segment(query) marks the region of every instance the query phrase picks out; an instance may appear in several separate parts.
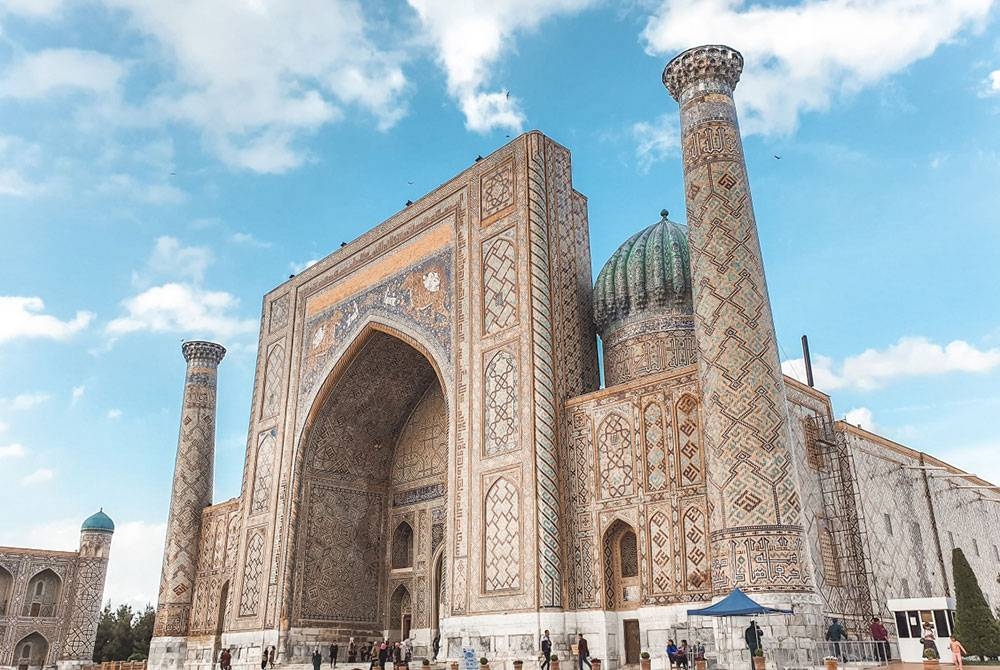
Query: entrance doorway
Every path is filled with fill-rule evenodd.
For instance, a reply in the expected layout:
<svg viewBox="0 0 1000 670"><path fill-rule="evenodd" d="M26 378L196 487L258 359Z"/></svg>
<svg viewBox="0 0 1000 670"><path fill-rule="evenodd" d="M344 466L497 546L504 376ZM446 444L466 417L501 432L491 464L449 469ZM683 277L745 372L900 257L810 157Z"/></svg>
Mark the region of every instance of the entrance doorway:
<svg viewBox="0 0 1000 670"><path fill-rule="evenodd" d="M640 636L639 621L636 619L627 619L623 621L623 635L625 650L625 665L634 665L639 663L641 646L640 641Z"/></svg>

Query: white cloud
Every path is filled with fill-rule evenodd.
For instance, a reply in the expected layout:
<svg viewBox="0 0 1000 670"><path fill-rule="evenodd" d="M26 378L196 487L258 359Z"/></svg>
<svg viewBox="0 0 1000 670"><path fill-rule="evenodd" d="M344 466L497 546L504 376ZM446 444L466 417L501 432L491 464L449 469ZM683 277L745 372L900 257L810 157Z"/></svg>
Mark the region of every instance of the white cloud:
<svg viewBox="0 0 1000 670"><path fill-rule="evenodd" d="M830 358L822 355L813 357L813 368L815 383L818 388L829 391L845 388L868 390L878 388L899 378L921 376L929 376L956 372L981 373L989 372L1000 365L1000 348L981 350L962 340L956 340L942 346L922 337L902 337L894 344L883 350L869 349L858 355L847 357L838 365ZM803 358L783 361L782 366L784 373L805 382Z"/></svg>
<svg viewBox="0 0 1000 670"><path fill-rule="evenodd" d="M299 263L294 262L290 263L290 267L293 274L298 274L319 262L320 259L310 259L303 262Z"/></svg>
<svg viewBox="0 0 1000 670"><path fill-rule="evenodd" d="M178 239L168 236L162 236L156 239L153 251L147 263L148 269L158 275L183 278L201 282L208 267L213 261L212 251L206 247L182 245Z"/></svg>
<svg viewBox="0 0 1000 670"><path fill-rule="evenodd" d="M73 388L71 392L71 406L75 406L83 397L85 393L85 385L80 385Z"/></svg>
<svg viewBox="0 0 1000 670"><path fill-rule="evenodd" d="M72 49L49 49L29 54L6 68L6 72L0 78L0 97L27 99L42 98L54 92L73 90L87 92L97 95L107 95L116 93L125 69L111 57L97 52Z"/></svg>
<svg viewBox="0 0 1000 670"><path fill-rule="evenodd" d="M0 13L17 14L32 18L49 18L59 13L62 8L63 0L5 0L0 6Z"/></svg>
<svg viewBox="0 0 1000 670"><path fill-rule="evenodd" d="M95 315L88 311L77 311L73 318L65 321L51 315L42 313L44 309L44 301L38 297L14 296L0 296L0 343L20 338L45 338L59 340L64 340L86 328Z"/></svg>
<svg viewBox="0 0 1000 670"><path fill-rule="evenodd" d="M151 2L147 0L105 0L105 5L124 10L131 26L160 46L170 77L148 103L149 112L160 120L184 122L201 131L206 145L228 164L260 172L284 172L302 163L306 156L298 146L303 137L345 116L344 106L353 105L373 113L380 128L391 127L406 111L402 95L407 85L396 54L381 49L369 39L361 3L354 0L221 0L209 4L198 0Z"/></svg>
<svg viewBox="0 0 1000 670"><path fill-rule="evenodd" d="M859 407L849 410L845 415L844 420L848 423L859 427L870 432L877 432L878 428L874 420L873 415L870 409L866 407Z"/></svg>
<svg viewBox="0 0 1000 670"><path fill-rule="evenodd" d="M40 468L20 479L22 486L32 486L48 482L54 479L55 474L51 469L45 468Z"/></svg>
<svg viewBox="0 0 1000 670"><path fill-rule="evenodd" d="M20 411L29 410L49 400L52 395L42 392L36 392L32 393L25 393L16 395L12 398L0 398L0 408L11 411Z"/></svg>
<svg viewBox="0 0 1000 670"><path fill-rule="evenodd" d="M23 457L27 452L24 446L18 443L12 443L4 446L0 446L0 460L11 458L16 458Z"/></svg>
<svg viewBox="0 0 1000 670"><path fill-rule="evenodd" d="M263 249L269 248L273 245L269 242L265 241L259 239L250 233L242 232L236 232L230 236L231 241L237 244L252 247Z"/></svg>
<svg viewBox="0 0 1000 670"><path fill-rule="evenodd" d="M114 421L118 420L122 417L123 413L121 409L115 408L111 408L107 413L107 419Z"/></svg>
<svg viewBox="0 0 1000 670"><path fill-rule="evenodd" d="M147 603L156 603L163 552L166 524L140 521L117 522L112 541L104 598L111 601L113 607L123 603L142 609ZM62 519L39 524L22 531L0 530L0 545L28 547L61 551L76 551L79 545L80 526L86 514L76 519Z"/></svg>
<svg viewBox="0 0 1000 670"><path fill-rule="evenodd" d="M989 73L986 79L982 95L985 96L993 96L1000 95L1000 68Z"/></svg>
<svg viewBox="0 0 1000 670"><path fill-rule="evenodd" d="M518 99L505 90L487 91L482 90L492 84L490 71L505 50L511 50L515 33L536 29L544 20L562 14L573 14L592 4L592 0L473 0L457 3L446 0L409 0L437 53L437 60L446 73L448 93L457 99L466 118L466 128L478 132L486 132L494 128L505 128L519 133L525 121Z"/></svg>
<svg viewBox="0 0 1000 670"><path fill-rule="evenodd" d="M636 122L632 128L632 134L637 143L636 153L639 171L644 174L648 172L652 165L678 153L680 145L679 129L675 114L664 114L651 123L647 122Z"/></svg>
<svg viewBox="0 0 1000 670"><path fill-rule="evenodd" d="M742 52L747 62L736 99L741 108L741 125L747 133L789 133L796 128L800 113L826 109L836 95L856 92L908 67L966 31L983 27L994 0L804 0L788 5L749 3L744 0L663 0L642 33L648 52L667 57L698 44L729 44Z"/></svg>
<svg viewBox="0 0 1000 670"><path fill-rule="evenodd" d="M44 193L48 187L41 179L31 177L25 172L39 172L39 167L42 161L43 153L38 145L26 141L18 137L9 135L0 135L0 196L21 197L33 197Z"/></svg>
<svg viewBox="0 0 1000 670"><path fill-rule="evenodd" d="M109 322L106 327L106 333L115 336L141 331L187 333L222 338L257 332L257 320L240 318L233 313L238 308L239 300L228 292L204 290L194 286L177 283L168 283L150 288L122 302L127 314Z"/></svg>
<svg viewBox="0 0 1000 670"><path fill-rule="evenodd" d="M0 433L2 433L6 432L9 428L9 424L3 421L0 421Z"/></svg>
<svg viewBox="0 0 1000 670"><path fill-rule="evenodd" d="M144 181L131 174L121 173L115 173L107 176L97 185L97 191L104 195L124 197L141 202L156 205L164 205L179 204L185 202L188 194L172 184L162 181Z"/></svg>

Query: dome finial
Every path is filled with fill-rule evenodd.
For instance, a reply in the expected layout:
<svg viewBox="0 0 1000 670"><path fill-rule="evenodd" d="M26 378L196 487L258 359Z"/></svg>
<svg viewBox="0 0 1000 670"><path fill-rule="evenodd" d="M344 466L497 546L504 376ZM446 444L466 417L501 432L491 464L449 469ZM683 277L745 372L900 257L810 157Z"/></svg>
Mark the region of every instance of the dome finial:
<svg viewBox="0 0 1000 670"><path fill-rule="evenodd" d="M669 213L667 209L662 209L661 208L660 215L663 220L667 220Z"/></svg>

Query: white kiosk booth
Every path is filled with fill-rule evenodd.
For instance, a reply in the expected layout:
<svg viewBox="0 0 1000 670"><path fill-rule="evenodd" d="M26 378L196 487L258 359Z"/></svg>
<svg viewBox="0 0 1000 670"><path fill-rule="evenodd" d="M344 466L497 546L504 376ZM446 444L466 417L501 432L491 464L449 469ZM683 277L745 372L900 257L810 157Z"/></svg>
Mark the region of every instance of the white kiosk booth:
<svg viewBox="0 0 1000 670"><path fill-rule="evenodd" d="M924 598L887 599L887 607L892 612L897 631L899 654L903 662L920 663L923 659L923 646L920 641L927 623L935 635L936 646L941 663L954 663L949 646L950 639L954 626L955 599L945 597L928 597Z"/></svg>

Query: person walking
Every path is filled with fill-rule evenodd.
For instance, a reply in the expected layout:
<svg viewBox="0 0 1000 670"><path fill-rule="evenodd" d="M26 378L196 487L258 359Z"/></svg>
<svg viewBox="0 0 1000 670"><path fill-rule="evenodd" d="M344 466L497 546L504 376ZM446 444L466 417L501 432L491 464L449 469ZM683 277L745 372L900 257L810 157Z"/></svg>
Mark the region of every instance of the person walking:
<svg viewBox="0 0 1000 670"><path fill-rule="evenodd" d="M579 670L583 670L584 663L588 668L592 667L589 658L589 646L583 634L579 632L577 645Z"/></svg>
<svg viewBox="0 0 1000 670"><path fill-rule="evenodd" d="M432 660L436 662L440 647L440 633L438 630L435 635L432 641L432 649L433 653Z"/></svg>
<svg viewBox="0 0 1000 670"><path fill-rule="evenodd" d="M219 659L219 664L220 670L231 670L231 653L229 649L225 647L220 654Z"/></svg>
<svg viewBox="0 0 1000 670"><path fill-rule="evenodd" d="M262 651L262 655L260 664L261 670L267 670L269 659L269 652L270 652L269 648L264 648Z"/></svg>
<svg viewBox="0 0 1000 670"><path fill-rule="evenodd" d="M378 647L377 656L380 670L384 670L387 659L388 661L389 654L388 643L384 640Z"/></svg>
<svg viewBox="0 0 1000 670"><path fill-rule="evenodd" d="M833 655L846 662L846 654L842 653L840 642L848 639L846 631L840 622L838 618L833 618L831 623L826 632L826 640L832 642L833 651Z"/></svg>
<svg viewBox="0 0 1000 670"><path fill-rule="evenodd" d="M751 670L753 670L753 657L758 651L762 651L762 640L764 633L755 620L751 620L744 634L745 642L750 651L751 659Z"/></svg>
<svg viewBox="0 0 1000 670"><path fill-rule="evenodd" d="M350 637L348 645L348 663L355 663L357 659L357 645L354 637Z"/></svg>
<svg viewBox="0 0 1000 670"><path fill-rule="evenodd" d="M888 632L886 628L878 617L873 617L870 626L870 635L875 644L875 649L876 659L883 663L887 663L891 655L888 640Z"/></svg>
<svg viewBox="0 0 1000 670"><path fill-rule="evenodd" d="M322 657L318 648L314 652L312 656L312 662L313 670L320 670L322 665Z"/></svg>
<svg viewBox="0 0 1000 670"><path fill-rule="evenodd" d="M963 659L964 655L967 655L967 651L958 639L953 635L950 639L949 646L953 656L953 663L957 670L963 670Z"/></svg>
<svg viewBox="0 0 1000 670"><path fill-rule="evenodd" d="M539 670L549 670L552 646L549 634L549 630L545 629L541 641L541 648L543 660Z"/></svg>
<svg viewBox="0 0 1000 670"><path fill-rule="evenodd" d="M336 667L339 649L339 645L336 643L330 644L330 657L331 667L334 668Z"/></svg>
<svg viewBox="0 0 1000 670"><path fill-rule="evenodd" d="M275 665L276 659L276 647L273 645L271 645L268 652L268 661L269 669L273 670Z"/></svg>

